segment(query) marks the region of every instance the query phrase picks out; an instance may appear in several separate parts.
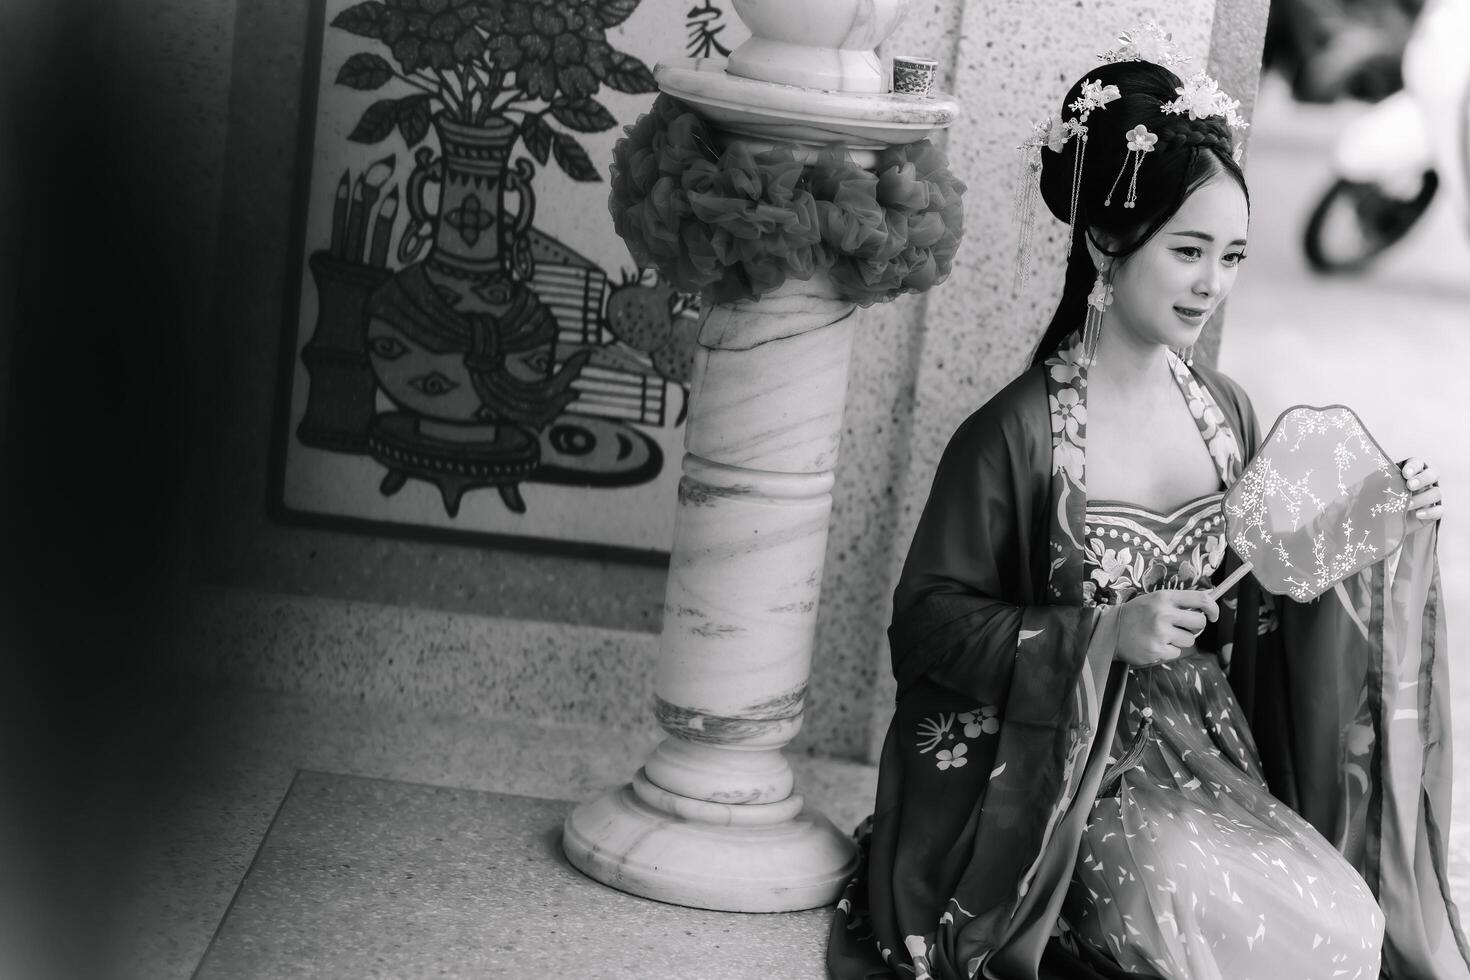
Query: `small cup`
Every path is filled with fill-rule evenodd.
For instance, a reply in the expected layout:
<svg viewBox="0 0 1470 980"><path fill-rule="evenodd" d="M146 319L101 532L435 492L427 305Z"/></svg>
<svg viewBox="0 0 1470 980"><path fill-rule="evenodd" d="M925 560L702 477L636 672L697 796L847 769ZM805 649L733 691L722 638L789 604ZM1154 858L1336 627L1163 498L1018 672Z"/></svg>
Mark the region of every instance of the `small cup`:
<svg viewBox="0 0 1470 980"><path fill-rule="evenodd" d="M893 93L924 96L928 94L933 83L937 70L937 61L929 58L909 56L893 56Z"/></svg>

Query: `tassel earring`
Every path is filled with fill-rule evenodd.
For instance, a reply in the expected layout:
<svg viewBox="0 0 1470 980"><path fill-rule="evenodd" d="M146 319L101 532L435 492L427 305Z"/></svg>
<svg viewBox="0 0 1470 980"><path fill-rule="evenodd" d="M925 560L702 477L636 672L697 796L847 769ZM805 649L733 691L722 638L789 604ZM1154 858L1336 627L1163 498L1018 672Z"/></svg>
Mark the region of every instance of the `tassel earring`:
<svg viewBox="0 0 1470 980"><path fill-rule="evenodd" d="M1099 272L1093 288L1088 298L1088 309L1084 323L1083 338L1083 363L1090 367L1095 360L1096 352L1100 339L1103 315L1113 301L1113 288L1111 284L1111 268L1106 266Z"/></svg>

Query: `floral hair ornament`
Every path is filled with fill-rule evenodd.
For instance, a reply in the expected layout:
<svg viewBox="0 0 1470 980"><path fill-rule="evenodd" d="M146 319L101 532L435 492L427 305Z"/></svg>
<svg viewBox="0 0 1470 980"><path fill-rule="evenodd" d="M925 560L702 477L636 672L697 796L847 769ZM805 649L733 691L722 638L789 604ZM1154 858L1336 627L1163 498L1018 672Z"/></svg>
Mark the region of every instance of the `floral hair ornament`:
<svg viewBox="0 0 1470 980"><path fill-rule="evenodd" d="M1172 34L1164 31L1156 22L1148 22L1135 29L1118 34L1119 46L1099 54L1099 58L1106 63L1141 61L1151 62L1172 70L1188 62L1189 58L1180 54L1172 39Z"/></svg>
<svg viewBox="0 0 1470 980"><path fill-rule="evenodd" d="M1078 115L1070 120L1057 116L1033 124L1032 133L1019 147L1023 152L1018 176L1015 215L1020 231L1015 279L1018 288L1029 277L1034 239L1035 210L1044 148L1061 153L1070 139L1079 139L1074 165L1068 231L1064 254L1069 255L1073 239L1087 133L1087 120L1091 112L1122 96L1116 85L1105 85L1097 80L1085 79L1078 97L1068 107ZM1171 69L1190 61L1180 54L1171 34L1162 30L1157 23L1147 22L1134 29L1118 33L1118 47L1099 53L1099 59L1106 63L1147 60ZM1133 158L1140 164L1144 149Z"/></svg>
<svg viewBox="0 0 1470 980"><path fill-rule="evenodd" d="M1103 85L1100 81L1085 79L1079 97L1070 104L1069 108L1078 113L1081 122L1085 123L1092 110L1105 107L1109 103L1121 97L1121 93L1116 85Z"/></svg>
<svg viewBox="0 0 1470 980"><path fill-rule="evenodd" d="M1041 149L1045 148L1058 153L1064 150L1067 142L1074 139L1078 141L1074 156L1066 246L1064 255L1069 255L1075 227L1088 134L1087 120L1093 112L1122 97L1118 86L1084 78L1078 97L1066 107L1076 114L1073 118L1052 117L1034 124L1032 134L1018 147L1023 151L1015 212L1020 231L1016 277L1017 287L1028 277L1034 229L1035 202L1039 191L1039 178L1042 167Z"/></svg>
<svg viewBox="0 0 1470 980"><path fill-rule="evenodd" d="M1221 91L1217 82L1202 71L1196 73L1184 82L1184 86L1176 89L1177 99L1161 104L1161 111L1166 114L1177 115L1188 115L1191 121L1220 116L1232 130L1238 132L1249 127L1239 113L1240 101L1229 97Z"/></svg>
<svg viewBox="0 0 1470 980"><path fill-rule="evenodd" d="M1156 134L1149 131L1142 123L1125 133L1128 153L1103 203L1105 207L1111 205L1114 193L1119 182L1130 161L1134 166L1123 204L1124 209L1133 209L1136 205L1138 172L1145 155L1152 151L1159 138Z"/></svg>

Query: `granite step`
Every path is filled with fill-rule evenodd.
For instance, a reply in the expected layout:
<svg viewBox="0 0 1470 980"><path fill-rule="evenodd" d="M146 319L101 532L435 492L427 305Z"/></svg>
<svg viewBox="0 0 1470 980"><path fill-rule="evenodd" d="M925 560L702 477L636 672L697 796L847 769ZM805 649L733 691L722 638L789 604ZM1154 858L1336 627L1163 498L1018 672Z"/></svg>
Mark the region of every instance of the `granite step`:
<svg viewBox="0 0 1470 980"><path fill-rule="evenodd" d="M789 914L739 915L676 907L625 894L593 881L576 871L561 854L561 827L572 802L304 771L298 774L195 975L198 980L242 980L246 978L551 976L725 978L821 978L831 911L824 909Z"/></svg>
<svg viewBox="0 0 1470 980"><path fill-rule="evenodd" d="M197 691L197 724L172 764L178 769L150 836L137 853L111 960L120 978L411 976L486 977L542 973L604 977L821 977L828 911L750 916L684 909L623 894L585 878L567 864L560 850L560 823L572 805L625 782L659 738L655 728L626 733L595 726L555 726L424 711L368 701L223 687ZM875 766L792 754L800 792L844 829L852 828L870 809L876 782Z"/></svg>

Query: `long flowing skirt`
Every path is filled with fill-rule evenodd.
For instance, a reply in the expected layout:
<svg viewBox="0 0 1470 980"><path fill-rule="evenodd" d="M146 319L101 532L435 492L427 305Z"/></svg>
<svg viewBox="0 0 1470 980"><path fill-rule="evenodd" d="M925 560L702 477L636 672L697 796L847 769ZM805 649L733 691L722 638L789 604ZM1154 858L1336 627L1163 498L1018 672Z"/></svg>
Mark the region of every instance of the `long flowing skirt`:
<svg viewBox="0 0 1470 980"><path fill-rule="evenodd" d="M1065 924L1075 938L1114 958L1125 970L1172 980L1376 980L1385 920L1364 880L1312 826L1267 791L1255 745L1215 655L1196 651L1178 660L1132 671L1112 749L1114 758L1126 761L1138 730L1144 728L1141 757L1101 791L1089 819L1064 909Z"/></svg>

